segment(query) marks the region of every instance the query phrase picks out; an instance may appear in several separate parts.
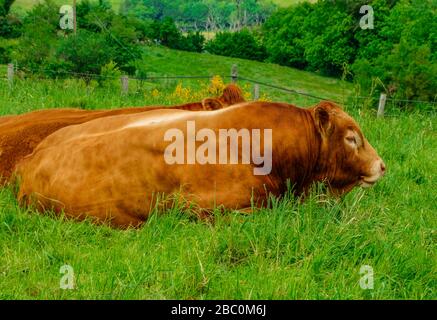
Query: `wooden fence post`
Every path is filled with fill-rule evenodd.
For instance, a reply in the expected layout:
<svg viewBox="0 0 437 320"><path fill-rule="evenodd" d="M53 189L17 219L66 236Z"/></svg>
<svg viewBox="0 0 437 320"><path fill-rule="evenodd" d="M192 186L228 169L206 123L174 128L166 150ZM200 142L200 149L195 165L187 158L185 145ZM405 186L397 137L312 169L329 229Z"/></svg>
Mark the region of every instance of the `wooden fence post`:
<svg viewBox="0 0 437 320"><path fill-rule="evenodd" d="M384 116L384 112L386 100L386 94L382 93L381 92L379 103L377 114L377 117L382 117Z"/></svg>
<svg viewBox="0 0 437 320"><path fill-rule="evenodd" d="M13 85L14 71L14 64L10 63L7 67L7 77L10 88L12 89Z"/></svg>
<svg viewBox="0 0 437 320"><path fill-rule="evenodd" d="M128 76L125 75L121 77L122 90L122 94L128 94L129 87L129 83L128 80L129 80Z"/></svg>
<svg viewBox="0 0 437 320"><path fill-rule="evenodd" d="M238 74L238 66L235 64L233 64L231 70L231 75L232 83L236 83L237 82Z"/></svg>
<svg viewBox="0 0 437 320"><path fill-rule="evenodd" d="M259 100L260 97L259 84L255 84L254 87L254 100Z"/></svg>

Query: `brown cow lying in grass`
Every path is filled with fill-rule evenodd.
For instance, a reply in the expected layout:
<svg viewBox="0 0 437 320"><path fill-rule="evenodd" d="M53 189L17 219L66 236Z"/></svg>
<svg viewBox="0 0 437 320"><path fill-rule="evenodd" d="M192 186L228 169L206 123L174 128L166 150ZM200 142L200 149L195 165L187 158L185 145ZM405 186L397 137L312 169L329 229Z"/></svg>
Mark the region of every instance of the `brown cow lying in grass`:
<svg viewBox="0 0 437 320"><path fill-rule="evenodd" d="M45 137L62 128L68 126L83 123L94 119L116 115L126 114L130 114L159 109L177 109L193 111L216 110L244 101L243 94L240 88L235 85L231 84L224 88L223 95L218 98L207 98L202 101L169 107L143 107L93 111L76 109L53 109L36 111L16 116L8 116L0 117L0 184L7 182L16 164L25 156L31 153L34 149Z"/></svg>
<svg viewBox="0 0 437 320"><path fill-rule="evenodd" d="M281 196L287 191L287 179L292 183L296 194L305 193L314 182L325 182L333 193L340 195L350 191L355 186L371 187L385 172L384 162L365 138L357 123L339 107L329 102L322 102L311 109L303 109L284 103L250 102L235 105L218 111L193 113L179 110L160 110L144 113L117 116L94 120L77 126L71 126L60 130L48 137L27 157L17 167L17 176L21 181L18 198L21 204L34 204L39 210L52 209L56 212L64 211L66 216L82 219L88 217L100 222L105 221L120 227L138 226L145 221L153 208L158 194L172 195L176 194L206 210L219 206L232 209L241 209L264 205L269 195ZM222 141L227 141L234 128L238 138L222 149ZM238 144L239 138L251 142L250 148Z"/></svg>

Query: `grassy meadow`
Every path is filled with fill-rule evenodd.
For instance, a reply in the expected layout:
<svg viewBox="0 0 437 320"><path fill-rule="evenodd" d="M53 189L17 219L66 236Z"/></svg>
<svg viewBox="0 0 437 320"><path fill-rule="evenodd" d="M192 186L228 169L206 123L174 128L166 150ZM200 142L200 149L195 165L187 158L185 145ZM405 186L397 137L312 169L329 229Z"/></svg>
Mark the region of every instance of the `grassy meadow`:
<svg viewBox="0 0 437 320"><path fill-rule="evenodd" d="M176 207L166 212L156 212L141 229L123 231L84 222L79 223L19 208L9 187L0 190L0 299L437 299L436 217L437 163L437 120L435 115L396 111L388 105L388 117L376 120L374 106L350 103L353 90L351 84L284 67L256 62L149 47L144 55L144 65L151 75L229 75L232 63L237 63L242 76L345 102L345 107L362 126L363 132L385 161L388 171L386 176L370 190L356 189L340 201L327 198L316 190L306 202L302 203L288 196L281 200L272 200L271 208L259 210L249 216L236 212L217 213L214 223L199 221L183 209ZM148 105L167 105L196 100L223 86L218 77L211 83L207 80L188 80L130 81L129 95L121 95L119 82L115 80L100 84L93 80L88 87L80 80L17 79L11 91L4 80L0 80L0 114L17 114L42 108L73 107L96 109ZM289 94L261 86L261 99L295 103L301 106L310 106L318 100ZM60 290L60 267L67 264L73 267L75 275L75 289ZM360 288L360 267L370 265L375 273L373 290ZM240 82L249 99L253 88L252 84Z"/></svg>
<svg viewBox="0 0 437 320"><path fill-rule="evenodd" d="M69 80L58 81L48 80L23 81L15 80L15 92L10 92L7 86L2 87L2 95L8 96L10 101L0 101L0 115L21 113L43 108L63 107L80 107L86 109L92 109L111 108L123 106L138 106L154 104L167 104L184 103L188 101L199 101L208 94L208 80L200 79L170 79L136 81L131 79L129 83L130 93L127 97L120 94L120 80L111 78L103 83L103 88L99 87L98 79L93 80L88 87L83 81ZM146 77L197 76L220 76L224 82L230 82L231 69L233 64L238 64L239 76L267 83L334 100L346 102L353 91L351 84L337 79L324 77L308 72L272 64L240 59L172 50L162 47L149 47L144 50L143 60L138 65L146 73ZM303 106L310 106L319 100L295 94L286 93L261 86L260 91L261 98L268 98L275 101L286 101ZM239 82L249 97L253 92L253 84L243 81ZM0 75L6 75L6 66L1 66ZM174 91L178 85L182 87L179 93Z"/></svg>

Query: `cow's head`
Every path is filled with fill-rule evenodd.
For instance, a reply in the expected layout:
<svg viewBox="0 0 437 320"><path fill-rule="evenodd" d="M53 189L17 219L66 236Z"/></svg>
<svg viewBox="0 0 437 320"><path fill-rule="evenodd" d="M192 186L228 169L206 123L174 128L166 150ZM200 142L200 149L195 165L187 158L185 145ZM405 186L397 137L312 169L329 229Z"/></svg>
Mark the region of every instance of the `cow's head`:
<svg viewBox="0 0 437 320"><path fill-rule="evenodd" d="M218 99L225 107L229 106L243 102L245 102L244 94L243 92L237 85L233 84L229 84L224 88L223 93Z"/></svg>
<svg viewBox="0 0 437 320"><path fill-rule="evenodd" d="M351 190L354 186L359 185L363 187L370 187L384 175L386 169L384 163L375 150L366 139L357 123L346 113L339 107L333 103L324 101L320 103L312 109L316 128L321 138L321 148L319 168L320 180L324 180L328 182L331 190L334 194L342 194Z"/></svg>
<svg viewBox="0 0 437 320"><path fill-rule="evenodd" d="M237 85L233 84L230 84L225 87L221 96L217 98L207 98L203 99L201 103L203 110L208 111L218 110L238 103L245 102L244 95L241 89Z"/></svg>

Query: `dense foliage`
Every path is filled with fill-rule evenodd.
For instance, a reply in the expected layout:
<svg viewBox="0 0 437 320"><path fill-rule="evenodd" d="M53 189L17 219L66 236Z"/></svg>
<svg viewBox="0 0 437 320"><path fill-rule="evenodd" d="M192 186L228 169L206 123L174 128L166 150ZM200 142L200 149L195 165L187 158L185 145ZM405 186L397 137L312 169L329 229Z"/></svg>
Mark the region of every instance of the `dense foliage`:
<svg viewBox="0 0 437 320"><path fill-rule="evenodd" d="M206 50L211 53L221 55L263 61L266 57L266 52L265 48L248 29L244 29L237 32L221 32L216 34L215 38L208 42L205 47Z"/></svg>
<svg viewBox="0 0 437 320"><path fill-rule="evenodd" d="M19 43L14 52L10 53L9 47L1 46L0 57L8 52L8 56L2 59L6 63L9 58L14 60L22 69L52 77L69 76L74 75L89 79L89 74L99 74L103 68L109 64L114 63L116 67L132 75L136 71L135 61L141 57L141 44L149 44L156 43L176 49L199 52L203 50L205 39L203 35L198 32L191 32L184 34L176 26L173 20L168 17L161 20L143 20L130 15L115 14L108 2L101 0L97 2L83 1L77 4L77 18L78 32L74 36L71 30L60 30L58 7L49 0L32 8L22 21L23 29L22 35L19 39Z"/></svg>
<svg viewBox="0 0 437 320"><path fill-rule="evenodd" d="M112 61L116 63L121 69L127 72L133 72L132 61L141 57L136 34L142 33L129 24L128 18L114 14L108 5L102 1L96 4L91 4L86 1L79 4L77 10L78 14L77 21L83 25L74 36L71 30L60 30L59 21L58 7L49 2L37 5L31 10L23 21L23 34L15 51L13 57L20 67L33 72L50 76L68 75L72 73L86 77L91 73L99 73L102 67Z"/></svg>
<svg viewBox="0 0 437 320"><path fill-rule="evenodd" d="M202 30L221 30L227 28L238 29L243 26L260 25L277 7L269 0L193 0L189 1L185 0L124 0L121 10L122 14L132 14L139 18L146 19L162 20L165 17L170 17L174 19L180 27L186 30L193 30L197 31Z"/></svg>
<svg viewBox="0 0 437 320"><path fill-rule="evenodd" d="M21 26L21 22L18 16L14 15L10 11L12 5L15 0L0 0L0 37L7 38L12 38L20 36Z"/></svg>
<svg viewBox="0 0 437 320"><path fill-rule="evenodd" d="M96 73L109 63L115 63L116 68L128 73L140 72L137 61L141 56L140 46L156 44L180 50L211 53L219 55L271 62L354 81L359 94L376 96L385 91L391 99L437 101L437 2L433 0L320 0L314 3L305 2L272 12L274 8L270 1L248 0L219 1L203 0L127 0L123 3L120 15L114 12L107 0L90 1L86 0L79 2L77 9L78 34L73 37L71 30L61 30L59 26L59 7L49 1L38 5L21 18L9 13L13 0L0 0L0 63L7 63L13 59L20 67L53 76L55 72ZM364 14L360 12L361 5L372 5L374 13L374 28L362 29L359 24ZM19 38L18 42L11 42L6 38ZM204 29L216 32L203 33ZM261 27L256 26L266 20ZM205 34L211 39L206 41Z"/></svg>
<svg viewBox="0 0 437 320"><path fill-rule="evenodd" d="M198 52L202 52L204 46L205 38L200 32L189 32L185 35L177 28L172 18L167 17L162 20L157 20L152 23L149 34L148 33L149 38L161 44L170 48L188 51Z"/></svg>
<svg viewBox="0 0 437 320"><path fill-rule="evenodd" d="M339 76L352 70L352 75L363 93L376 93L383 91L396 98L434 101L437 97L437 2L430 0L405 0L339 1L321 0L314 4L305 3L278 11L263 26L264 38L267 49L269 60L280 64L323 73L327 75ZM360 17L360 6L369 3L374 9L374 29L362 29L359 25Z"/></svg>

